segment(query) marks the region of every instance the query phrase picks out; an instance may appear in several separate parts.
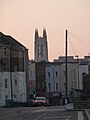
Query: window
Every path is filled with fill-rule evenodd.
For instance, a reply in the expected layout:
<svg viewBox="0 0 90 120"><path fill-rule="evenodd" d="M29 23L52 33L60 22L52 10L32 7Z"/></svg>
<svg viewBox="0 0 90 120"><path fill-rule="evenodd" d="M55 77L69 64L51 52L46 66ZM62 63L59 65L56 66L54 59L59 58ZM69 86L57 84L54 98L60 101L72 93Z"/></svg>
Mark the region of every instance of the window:
<svg viewBox="0 0 90 120"><path fill-rule="evenodd" d="M16 98L16 94L12 95L15 97L13 98Z"/></svg>
<svg viewBox="0 0 90 120"><path fill-rule="evenodd" d="M48 72L48 78L50 78L50 72Z"/></svg>
<svg viewBox="0 0 90 120"><path fill-rule="evenodd" d="M7 79L5 79L5 88L7 88Z"/></svg>
<svg viewBox="0 0 90 120"><path fill-rule="evenodd" d="M51 90L51 86L49 82L48 84L49 92Z"/></svg>
<svg viewBox="0 0 90 120"><path fill-rule="evenodd" d="M38 57L41 58L43 57L43 45L39 44L41 45L38 45Z"/></svg>
<svg viewBox="0 0 90 120"><path fill-rule="evenodd" d="M7 50L5 46L4 51L5 56L7 54Z"/></svg>
<svg viewBox="0 0 90 120"><path fill-rule="evenodd" d="M15 78L15 86L17 86L17 80Z"/></svg>
<svg viewBox="0 0 90 120"><path fill-rule="evenodd" d="M14 66L14 72L18 71L17 70L17 66Z"/></svg>
<svg viewBox="0 0 90 120"><path fill-rule="evenodd" d="M44 70L42 70L42 75L44 75Z"/></svg>
<svg viewBox="0 0 90 120"><path fill-rule="evenodd" d="M42 80L42 87L44 90L44 82Z"/></svg>
<svg viewBox="0 0 90 120"><path fill-rule="evenodd" d="M42 46L38 45L38 57L41 58L41 47Z"/></svg>
<svg viewBox="0 0 90 120"><path fill-rule="evenodd" d="M31 79L33 75L32 72L33 71L30 71L30 75Z"/></svg>
<svg viewBox="0 0 90 120"><path fill-rule="evenodd" d="M4 69L6 72L7 68L7 63L5 63L4 65Z"/></svg>
<svg viewBox="0 0 90 120"><path fill-rule="evenodd" d="M58 83L56 83L56 90L58 90Z"/></svg>
<svg viewBox="0 0 90 120"><path fill-rule="evenodd" d="M38 69L37 71L37 75L39 76L40 75L40 71Z"/></svg>
<svg viewBox="0 0 90 120"><path fill-rule="evenodd" d="M9 99L8 98L8 95L5 95L5 100Z"/></svg>
<svg viewBox="0 0 90 120"><path fill-rule="evenodd" d="M58 76L58 72L56 70L55 75L57 78Z"/></svg>
<svg viewBox="0 0 90 120"><path fill-rule="evenodd" d="M17 52L14 52L14 57L17 57Z"/></svg>
<svg viewBox="0 0 90 120"><path fill-rule="evenodd" d="M38 87L37 85L38 89L40 89L40 85L38 81Z"/></svg>

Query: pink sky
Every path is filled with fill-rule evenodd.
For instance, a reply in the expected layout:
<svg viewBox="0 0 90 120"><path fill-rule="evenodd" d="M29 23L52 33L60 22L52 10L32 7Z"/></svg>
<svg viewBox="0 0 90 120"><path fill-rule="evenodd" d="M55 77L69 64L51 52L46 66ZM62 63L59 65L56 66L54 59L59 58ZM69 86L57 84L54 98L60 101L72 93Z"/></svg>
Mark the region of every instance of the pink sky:
<svg viewBox="0 0 90 120"><path fill-rule="evenodd" d="M46 28L48 39L49 61L50 59L51 61L59 56L64 55L65 53L65 31L67 28L70 33L70 35L68 32L68 55L74 55L72 56L78 55L82 57L89 54L90 52L90 0L0 0L0 31L6 34L10 35L20 42L29 49L29 58L32 59L34 58L34 36L35 28L37 28L39 32L39 35L42 36L43 27Z"/></svg>

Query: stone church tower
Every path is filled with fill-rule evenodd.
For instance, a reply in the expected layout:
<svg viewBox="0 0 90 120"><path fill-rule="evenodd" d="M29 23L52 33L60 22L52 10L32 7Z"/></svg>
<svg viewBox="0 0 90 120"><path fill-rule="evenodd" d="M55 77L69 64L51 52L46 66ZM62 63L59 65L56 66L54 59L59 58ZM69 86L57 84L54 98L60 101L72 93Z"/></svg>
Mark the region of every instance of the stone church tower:
<svg viewBox="0 0 90 120"><path fill-rule="evenodd" d="M35 54L34 52L35 57L34 58L36 62L44 61L48 61L48 51L47 38L46 30L44 28L43 31L43 37L39 37L37 28L35 31L35 41L34 46L35 44L34 49Z"/></svg>

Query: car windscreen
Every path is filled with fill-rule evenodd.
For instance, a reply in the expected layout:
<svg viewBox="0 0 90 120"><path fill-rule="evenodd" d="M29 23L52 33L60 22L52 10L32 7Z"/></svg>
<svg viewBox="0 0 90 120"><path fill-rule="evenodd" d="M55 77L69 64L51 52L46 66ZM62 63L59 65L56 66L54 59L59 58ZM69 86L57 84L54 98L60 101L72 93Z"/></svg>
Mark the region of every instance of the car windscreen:
<svg viewBox="0 0 90 120"><path fill-rule="evenodd" d="M45 100L45 98L43 97L37 97L36 100Z"/></svg>

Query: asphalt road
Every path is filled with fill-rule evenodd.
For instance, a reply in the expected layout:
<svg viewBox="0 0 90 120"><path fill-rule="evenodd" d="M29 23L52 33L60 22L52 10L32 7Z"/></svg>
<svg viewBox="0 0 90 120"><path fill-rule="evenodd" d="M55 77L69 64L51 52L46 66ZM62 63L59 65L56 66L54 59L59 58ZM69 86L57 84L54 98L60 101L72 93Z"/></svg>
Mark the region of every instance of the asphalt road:
<svg viewBox="0 0 90 120"><path fill-rule="evenodd" d="M55 107L30 107L14 108L0 108L0 120L84 120L82 116L82 112L80 111L66 111L63 107L57 106Z"/></svg>

